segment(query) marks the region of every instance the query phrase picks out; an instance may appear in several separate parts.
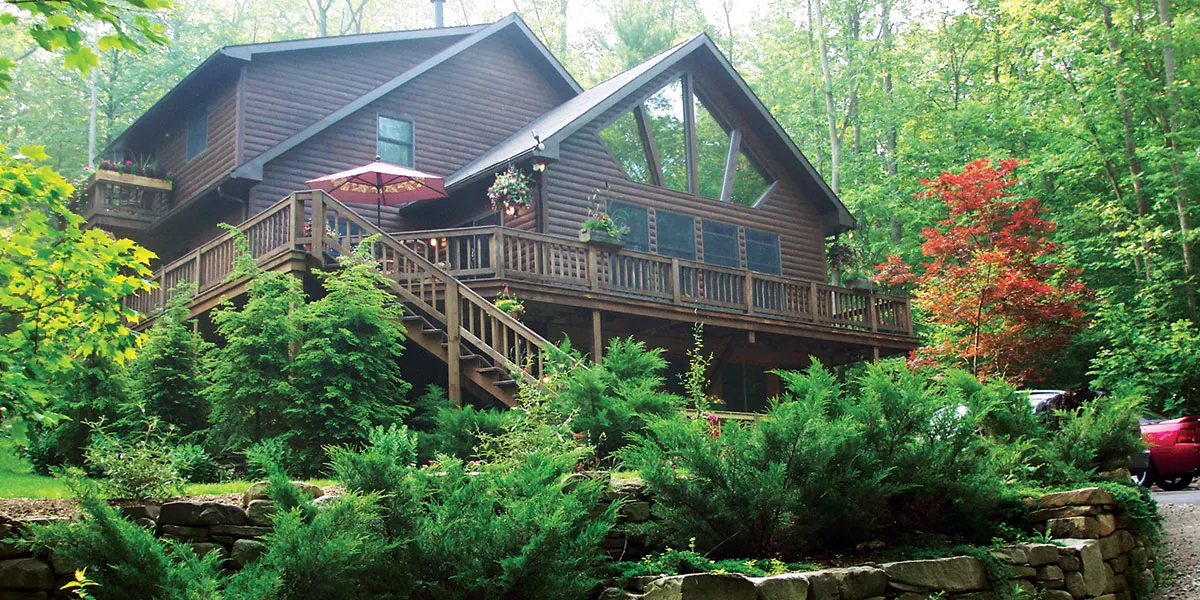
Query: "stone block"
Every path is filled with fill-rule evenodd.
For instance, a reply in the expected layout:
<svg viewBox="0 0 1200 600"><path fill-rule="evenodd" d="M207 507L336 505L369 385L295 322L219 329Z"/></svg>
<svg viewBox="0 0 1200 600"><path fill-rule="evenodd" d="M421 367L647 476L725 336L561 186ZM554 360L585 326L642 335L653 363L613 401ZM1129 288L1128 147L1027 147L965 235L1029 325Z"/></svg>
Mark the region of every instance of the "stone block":
<svg viewBox="0 0 1200 600"><path fill-rule="evenodd" d="M610 480L609 489L609 495L616 497L636 497L642 495L645 489L645 483L640 477L615 477Z"/></svg>
<svg viewBox="0 0 1200 600"><path fill-rule="evenodd" d="M156 505L133 505L131 506L123 506L119 508L120 513L127 519L136 521L143 518L157 521L161 512L161 507Z"/></svg>
<svg viewBox="0 0 1200 600"><path fill-rule="evenodd" d="M1042 565L1037 570L1036 578L1040 581L1048 582L1055 581L1064 581L1064 571L1056 564Z"/></svg>
<svg viewBox="0 0 1200 600"><path fill-rule="evenodd" d="M1074 597L1069 593L1063 590L1046 590L1042 592L1041 600L1074 600Z"/></svg>
<svg viewBox="0 0 1200 600"><path fill-rule="evenodd" d="M1064 583L1065 590L1076 600L1081 600L1087 596L1087 591L1082 574L1078 572L1069 572L1065 574Z"/></svg>
<svg viewBox="0 0 1200 600"><path fill-rule="evenodd" d="M1137 547L1137 543L1132 533L1126 530L1118 530L1113 535L1117 538L1121 554L1131 552Z"/></svg>
<svg viewBox="0 0 1200 600"><path fill-rule="evenodd" d="M633 501L625 503L621 506L620 513L621 518L628 522L644 522L649 520L651 516L651 507L649 502L643 501Z"/></svg>
<svg viewBox="0 0 1200 600"><path fill-rule="evenodd" d="M1058 564L1064 571L1064 572L1079 571L1081 567L1081 562L1077 556L1073 556L1066 554L1060 555Z"/></svg>
<svg viewBox="0 0 1200 600"><path fill-rule="evenodd" d="M1103 508L1096 506L1063 506L1063 507L1040 509L1033 512L1030 516L1030 521L1035 522L1043 522L1049 519L1054 518L1076 517L1083 516L1095 516L1103 513Z"/></svg>
<svg viewBox="0 0 1200 600"><path fill-rule="evenodd" d="M1110 560L1109 563L1115 573L1123 573L1128 569L1130 562L1128 555L1122 554Z"/></svg>
<svg viewBox="0 0 1200 600"><path fill-rule="evenodd" d="M0 561L0 588L6 588L16 590L36 591L53 589L54 583L54 576L49 564L41 560L33 558L19 558Z"/></svg>
<svg viewBox="0 0 1200 600"><path fill-rule="evenodd" d="M758 594L758 600L807 600L810 586L808 579L804 573L790 573L771 577L757 578L753 580Z"/></svg>
<svg viewBox="0 0 1200 600"><path fill-rule="evenodd" d="M810 584L810 598L814 600L827 600L832 598L839 600L863 600L884 594L888 584L888 575L879 568L862 566L855 567L832 569L806 573Z"/></svg>
<svg viewBox="0 0 1200 600"><path fill-rule="evenodd" d="M229 558L229 551L224 545L210 542L195 542L190 544L191 549L199 556L203 557L211 553L216 553L222 562Z"/></svg>
<svg viewBox="0 0 1200 600"><path fill-rule="evenodd" d="M1084 581L1084 587L1087 596L1100 596L1108 586L1108 568L1103 561L1100 549L1100 543L1096 540L1074 539L1063 539L1058 541L1063 544L1063 548L1078 555L1082 563L1080 572Z"/></svg>
<svg viewBox="0 0 1200 600"><path fill-rule="evenodd" d="M257 499L249 502L246 509L248 522L252 525L263 526L267 526L271 524L271 517L276 511L275 503L269 500Z"/></svg>
<svg viewBox="0 0 1200 600"><path fill-rule="evenodd" d="M163 525L205 526L221 524L241 525L246 523L246 515L241 509L235 506L211 502L198 503L186 502L174 502L163 505L159 514L158 522Z"/></svg>
<svg viewBox="0 0 1200 600"><path fill-rule="evenodd" d="M639 596L617 587L611 587L603 590L596 599L599 600L635 600L641 597Z"/></svg>
<svg viewBox="0 0 1200 600"><path fill-rule="evenodd" d="M1047 524L1051 537L1058 538L1096 539L1101 537L1101 525L1096 517L1067 517L1047 520Z"/></svg>
<svg viewBox="0 0 1200 600"><path fill-rule="evenodd" d="M138 518L134 520L135 524L152 533L152 534L157 532L157 528L158 526L156 521L152 519L148 518Z"/></svg>
<svg viewBox="0 0 1200 600"><path fill-rule="evenodd" d="M1028 563L1028 555L1022 547L1018 546L1013 546L992 550L991 553L995 558L1003 562L1013 565L1023 565Z"/></svg>
<svg viewBox="0 0 1200 600"><path fill-rule="evenodd" d="M1024 547L1029 558L1028 565L1036 567L1056 563L1059 559L1059 547L1051 544L1028 544Z"/></svg>
<svg viewBox="0 0 1200 600"><path fill-rule="evenodd" d="M1121 554L1119 536L1113 535L1098 539L1102 557L1106 560L1112 559Z"/></svg>
<svg viewBox="0 0 1200 600"><path fill-rule="evenodd" d="M271 527L264 527L244 525L214 525L209 528L209 532L214 535L229 536L240 538L253 538L265 536L273 530Z"/></svg>
<svg viewBox="0 0 1200 600"><path fill-rule="evenodd" d="M1112 535L1117 530L1116 517L1111 514L1102 514L1095 517L1099 525L1099 535L1102 537Z"/></svg>
<svg viewBox="0 0 1200 600"><path fill-rule="evenodd" d="M207 528L178 525L172 525L168 524L161 527L163 537L170 536L175 539L199 541L203 541L208 538L209 532Z"/></svg>
<svg viewBox="0 0 1200 600"><path fill-rule="evenodd" d="M911 591L942 590L949 592L963 592L987 590L989 586L986 570L982 562L972 557L953 557L933 560L907 561L885 564L881 566L892 584L902 584L916 589Z"/></svg>
<svg viewBox="0 0 1200 600"><path fill-rule="evenodd" d="M230 556L234 564L237 568L241 568L257 560L266 550L265 544L255 540L241 539L234 542Z"/></svg>
<svg viewBox="0 0 1200 600"><path fill-rule="evenodd" d="M978 592L972 592L954 595L952 600L999 600L999 598L995 592L991 591L982 591Z"/></svg>
<svg viewBox="0 0 1200 600"><path fill-rule="evenodd" d="M692 574L660 578L647 585L643 600L757 600L757 593L754 583L744 576L732 574Z"/></svg>
<svg viewBox="0 0 1200 600"><path fill-rule="evenodd" d="M1035 578L1037 573L1038 568L1026 565L1017 565L1015 566L1009 567L1013 577L1026 578Z"/></svg>
<svg viewBox="0 0 1200 600"><path fill-rule="evenodd" d="M1115 504L1115 498L1112 493L1097 487L1093 487L1044 495L1038 500L1038 509L1056 508L1066 506L1073 506L1094 505L1099 506Z"/></svg>

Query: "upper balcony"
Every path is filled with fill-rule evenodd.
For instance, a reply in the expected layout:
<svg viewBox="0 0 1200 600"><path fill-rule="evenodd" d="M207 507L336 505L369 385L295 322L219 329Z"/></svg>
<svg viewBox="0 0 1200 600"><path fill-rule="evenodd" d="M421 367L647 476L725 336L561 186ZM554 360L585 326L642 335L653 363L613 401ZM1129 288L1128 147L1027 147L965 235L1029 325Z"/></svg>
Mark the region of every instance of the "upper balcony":
<svg viewBox="0 0 1200 600"><path fill-rule="evenodd" d="M89 225L132 232L142 231L164 214L170 208L173 198L173 182L166 179L116 171L101 168L94 173L80 186L76 201L76 210L87 220Z"/></svg>

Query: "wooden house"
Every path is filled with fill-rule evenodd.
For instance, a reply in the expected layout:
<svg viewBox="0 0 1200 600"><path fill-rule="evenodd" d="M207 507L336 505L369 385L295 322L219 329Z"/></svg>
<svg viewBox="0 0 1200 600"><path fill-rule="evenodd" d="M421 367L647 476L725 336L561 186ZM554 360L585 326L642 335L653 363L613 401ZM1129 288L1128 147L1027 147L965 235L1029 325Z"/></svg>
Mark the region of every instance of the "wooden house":
<svg viewBox="0 0 1200 600"><path fill-rule="evenodd" d="M105 156L116 161L153 161L171 180L101 171L82 190L80 211L95 225L135 239L159 254L158 290L128 300L151 318L179 282L196 283L193 313L201 317L221 298L238 296L245 282L230 279L234 242L217 224L235 224L248 236L255 259L266 268L308 273L369 234L385 233L376 249L392 289L407 306L412 355L431 380L446 384L453 398L512 403L517 379L540 380L544 343L567 336L595 357L613 336L632 336L666 349L674 369L682 368L695 323L703 323L714 391L731 411L754 411L780 385L769 369L803 367L814 357L834 365L906 352L915 347L908 299L828 284L825 239L856 227L852 216L707 35L698 35L585 91L515 14L492 24L232 46L216 51L114 141ZM445 178L447 197L398 207L348 206L320 192L303 191L307 180L371 162L376 157ZM534 179L532 207L495 213L486 195L497 174L513 167ZM629 230L621 249L581 241L580 228L592 208L607 212ZM519 320L497 309L491 300L504 287L526 303Z"/></svg>

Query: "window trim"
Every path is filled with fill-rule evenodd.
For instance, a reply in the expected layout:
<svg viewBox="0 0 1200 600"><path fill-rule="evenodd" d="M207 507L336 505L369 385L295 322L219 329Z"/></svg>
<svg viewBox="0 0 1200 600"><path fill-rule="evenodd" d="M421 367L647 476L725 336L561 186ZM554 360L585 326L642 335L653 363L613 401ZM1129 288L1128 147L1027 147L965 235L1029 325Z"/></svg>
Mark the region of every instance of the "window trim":
<svg viewBox="0 0 1200 600"><path fill-rule="evenodd" d="M382 113L376 113L376 154L382 162L387 162L382 160L382 152L380 152L380 143L384 142L397 145L407 145L409 149L409 156L412 164L407 164L389 163L408 168L415 168L416 150L416 129L414 120L401 118ZM407 142L396 139L382 137L381 132L381 126L382 119L388 119L394 121L409 123L411 141Z"/></svg>
<svg viewBox="0 0 1200 600"><path fill-rule="evenodd" d="M206 103L201 110L195 111L189 115L186 122L185 145L185 162L189 163L204 153L208 148L209 119L208 106ZM193 140L193 123L198 121L201 116L203 117L204 127L203 143L195 153L191 153L191 147Z"/></svg>
<svg viewBox="0 0 1200 600"><path fill-rule="evenodd" d="M782 276L782 236L778 233L770 231L742 226L742 234L745 256L745 270L766 275ZM774 246L777 259L778 272L770 272L757 270L751 267L750 262L750 238L749 233L754 232L768 235L774 237Z"/></svg>

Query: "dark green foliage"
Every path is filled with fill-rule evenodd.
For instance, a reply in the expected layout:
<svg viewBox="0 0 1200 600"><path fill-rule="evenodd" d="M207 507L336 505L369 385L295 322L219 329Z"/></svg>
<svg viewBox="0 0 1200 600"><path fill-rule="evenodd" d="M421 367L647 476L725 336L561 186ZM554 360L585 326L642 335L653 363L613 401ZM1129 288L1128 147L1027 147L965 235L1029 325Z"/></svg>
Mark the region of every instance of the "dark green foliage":
<svg viewBox="0 0 1200 600"><path fill-rule="evenodd" d="M166 312L160 315L146 335L145 341L136 358L128 367L132 399L143 407L146 415L174 428L176 432L185 435L204 429L207 425L209 402L205 395L202 362L208 345L192 328L188 320L187 301L190 297L188 286L182 286L172 291L175 295Z"/></svg>
<svg viewBox="0 0 1200 600"><path fill-rule="evenodd" d="M170 448L169 460L176 468L181 478L191 483L211 483L220 481L222 477L222 469L203 447L193 444L180 444Z"/></svg>
<svg viewBox="0 0 1200 600"><path fill-rule="evenodd" d="M683 398L663 391L664 379L662 374L667 365L660 349L648 350L644 343L627 338L611 340L601 363L576 368L557 380L559 388L551 401L557 411L571 417L571 426L574 431L585 434L588 441L595 446L598 458L604 459L625 445L629 435L641 432L650 419L679 417L685 402Z"/></svg>
<svg viewBox="0 0 1200 600"><path fill-rule="evenodd" d="M1162 519L1158 509L1158 503L1147 488L1140 487L1126 481L1099 482L1098 486L1114 494L1119 509L1123 515L1129 517L1133 530L1140 540L1144 541L1152 547L1160 542L1163 532Z"/></svg>
<svg viewBox="0 0 1200 600"><path fill-rule="evenodd" d="M396 543L384 537L377 496L351 494L342 496L321 509L313 512L297 509L280 512L273 517L274 531L264 539L269 549L254 565L235 576L226 595L230 599L324 600L330 598L363 599L406 596L395 593L406 583L395 575L392 551Z"/></svg>
<svg viewBox="0 0 1200 600"><path fill-rule="evenodd" d="M322 299L308 303L296 277L254 270L244 262L238 267L253 275L245 305L239 309L227 304L214 311L213 318L224 344L210 360L211 383L207 391L214 405L214 420L234 447L244 448L267 439L282 440L291 454L285 467L296 475L312 475L320 469L324 446L361 443L373 425L399 422L410 410L405 399L410 387L400 376L396 363L402 351L404 339L400 305L383 288L367 239L352 256L344 257L339 268L321 276L326 294Z"/></svg>
<svg viewBox="0 0 1200 600"><path fill-rule="evenodd" d="M821 548L837 548L911 529L988 539L996 522L1018 504L1007 492L970 415L958 415L959 396L954 390L932 383L903 368L872 366L856 381L858 394L848 394L818 363L804 373L780 373L787 390L762 419L754 423L720 422L704 416L683 422L664 420L652 422L646 434L621 454L630 468L638 469L656 498L661 523L660 536L677 545L693 537L699 550L712 557L779 556L787 560Z"/></svg>
<svg viewBox="0 0 1200 600"><path fill-rule="evenodd" d="M249 477L259 479L268 477L276 470L291 474L296 463L293 452L282 437L264 439L253 444L244 451L247 473Z"/></svg>
<svg viewBox="0 0 1200 600"><path fill-rule="evenodd" d="M656 576L716 572L740 573L754 577L762 577L797 572L816 570L818 567L805 563L786 563L777 559L749 559L741 560L731 559L715 561L697 553L693 550L679 550L668 548L662 552L649 556L637 562L623 562L616 565L616 569L624 579L641 576Z"/></svg>
<svg viewBox="0 0 1200 600"><path fill-rule="evenodd" d="M116 435L103 428L97 429L86 451L86 461L89 467L101 475L103 479L100 484L110 496L120 498L167 498L179 495L182 491L183 480L172 458L172 450L152 420L143 431L123 436Z"/></svg>
<svg viewBox="0 0 1200 600"><path fill-rule="evenodd" d="M92 357L72 378L61 383L62 394L52 405L52 410L68 417L55 425L39 425L30 429L28 444L22 449L38 474L50 474L51 467L64 466L83 467L85 450L92 439L93 423L104 422L115 427L124 428L125 423L121 423L128 411L129 398L127 381L120 367L111 361Z"/></svg>
<svg viewBox="0 0 1200 600"><path fill-rule="evenodd" d="M473 458L483 437L494 436L502 433L519 414L507 409L478 409L470 405L454 406L448 400L443 389L432 384L414 403L416 411L407 421L417 432L417 455L420 462L424 463L434 459L440 454L465 460Z"/></svg>
<svg viewBox="0 0 1200 600"><path fill-rule="evenodd" d="M215 552L204 559L199 558L187 546L165 543L143 528L122 518L93 492L85 492L81 498L82 520L75 522L60 522L29 528L29 534L34 547L51 551L65 564L88 568L88 577L101 585L88 589L97 600L119 599L162 600L214 598L218 579L218 567Z"/></svg>

